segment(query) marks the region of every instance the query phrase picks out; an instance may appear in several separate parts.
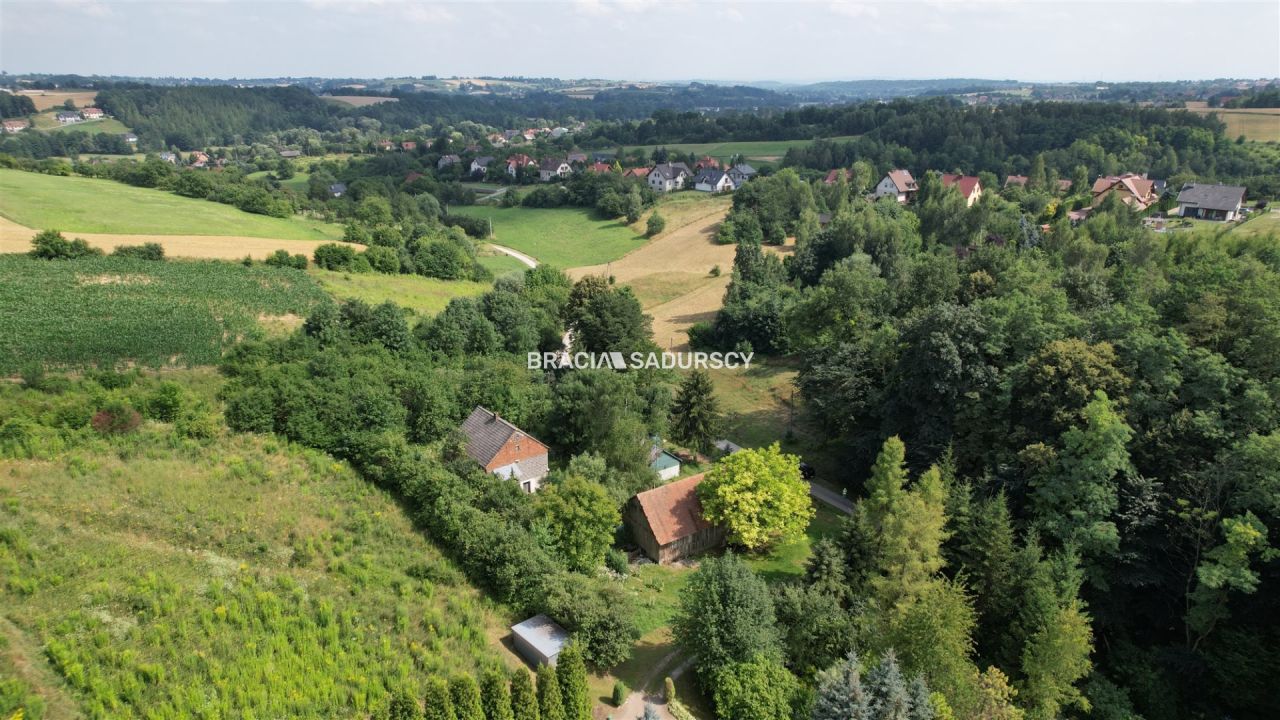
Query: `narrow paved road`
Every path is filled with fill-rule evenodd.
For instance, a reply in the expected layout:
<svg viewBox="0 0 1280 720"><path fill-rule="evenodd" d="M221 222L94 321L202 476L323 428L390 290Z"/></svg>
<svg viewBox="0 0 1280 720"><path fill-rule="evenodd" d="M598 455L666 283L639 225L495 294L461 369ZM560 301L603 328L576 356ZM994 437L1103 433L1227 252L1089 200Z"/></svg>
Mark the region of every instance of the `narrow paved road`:
<svg viewBox="0 0 1280 720"><path fill-rule="evenodd" d="M489 243L490 247L502 253L510 256L518 260L530 268L536 268L538 263L534 258L511 248L493 243Z"/></svg>
<svg viewBox="0 0 1280 720"><path fill-rule="evenodd" d="M854 506L850 500L839 493L824 486L810 482L810 495L814 498L831 506L841 512L847 515L852 515Z"/></svg>

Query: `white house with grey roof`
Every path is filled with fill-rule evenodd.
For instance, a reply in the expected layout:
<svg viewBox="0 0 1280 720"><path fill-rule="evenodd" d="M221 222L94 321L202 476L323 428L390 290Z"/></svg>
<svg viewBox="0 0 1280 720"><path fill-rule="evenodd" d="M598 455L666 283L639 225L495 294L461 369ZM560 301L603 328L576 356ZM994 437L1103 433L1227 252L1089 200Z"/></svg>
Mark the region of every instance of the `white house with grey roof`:
<svg viewBox="0 0 1280 720"><path fill-rule="evenodd" d="M647 182L652 189L657 192L669 192L683 188L686 182L693 175L685 163L663 163L655 166L647 175Z"/></svg>
<svg viewBox="0 0 1280 720"><path fill-rule="evenodd" d="M740 163L730 167L727 173L735 188L740 187L758 174L757 170L748 164L744 163Z"/></svg>
<svg viewBox="0 0 1280 720"><path fill-rule="evenodd" d="M539 489L542 480L549 472L548 447L494 412L478 405L460 427L467 440L466 453L489 473L516 481L524 492L533 493Z"/></svg>
<svg viewBox="0 0 1280 720"><path fill-rule="evenodd" d="M717 168L708 167L701 170L693 179L695 191L718 193L723 192L732 192L736 186L734 182L727 173Z"/></svg>
<svg viewBox="0 0 1280 720"><path fill-rule="evenodd" d="M1239 216L1246 192L1246 187L1215 184L1198 184L1192 183L1184 186L1177 197L1178 215L1185 218L1194 218L1223 221L1232 221Z"/></svg>

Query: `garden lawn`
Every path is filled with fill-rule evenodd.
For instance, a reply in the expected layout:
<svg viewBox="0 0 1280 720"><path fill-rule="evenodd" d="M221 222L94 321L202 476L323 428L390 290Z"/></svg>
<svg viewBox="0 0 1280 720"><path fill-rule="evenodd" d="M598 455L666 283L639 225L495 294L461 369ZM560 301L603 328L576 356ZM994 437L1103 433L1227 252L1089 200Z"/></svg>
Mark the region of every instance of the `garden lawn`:
<svg viewBox="0 0 1280 720"><path fill-rule="evenodd" d="M600 220L590 210L575 208L502 208L482 206L454 206L450 213L493 220L493 242L515 249L532 257L536 260L562 269L610 262L644 245L646 239L620 220Z"/></svg>
<svg viewBox="0 0 1280 720"><path fill-rule="evenodd" d="M61 230L65 232L172 235L235 236L322 241L340 239L344 230L339 226L299 217L277 218L248 213L228 205L184 197L164 191L135 187L104 179L54 176L0 168L0 215L29 228Z"/></svg>
<svg viewBox="0 0 1280 720"><path fill-rule="evenodd" d="M450 300L456 297L471 297L480 295L492 286L488 283L465 281L449 281L409 274L349 273L324 270L313 267L309 272L327 292L340 299L358 299L374 305L389 301L409 309L416 315L432 316L444 309Z"/></svg>

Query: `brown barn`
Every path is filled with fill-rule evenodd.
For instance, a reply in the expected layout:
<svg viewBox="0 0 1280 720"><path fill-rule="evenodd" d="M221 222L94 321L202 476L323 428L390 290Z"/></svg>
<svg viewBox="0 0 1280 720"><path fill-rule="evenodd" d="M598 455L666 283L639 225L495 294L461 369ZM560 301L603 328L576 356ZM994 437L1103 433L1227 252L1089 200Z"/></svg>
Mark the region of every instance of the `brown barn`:
<svg viewBox="0 0 1280 720"><path fill-rule="evenodd" d="M660 564L669 564L720 546L725 542L724 530L713 525L705 518L696 490L705 475L699 474L638 494L629 501L626 507L624 518L636 542L649 557Z"/></svg>

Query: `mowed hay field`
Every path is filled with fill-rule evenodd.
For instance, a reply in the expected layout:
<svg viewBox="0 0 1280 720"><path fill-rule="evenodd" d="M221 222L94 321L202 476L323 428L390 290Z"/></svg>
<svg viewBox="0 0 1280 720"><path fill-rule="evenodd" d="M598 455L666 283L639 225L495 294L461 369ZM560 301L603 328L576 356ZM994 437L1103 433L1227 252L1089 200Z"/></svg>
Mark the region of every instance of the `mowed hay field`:
<svg viewBox="0 0 1280 720"><path fill-rule="evenodd" d="M321 99L356 107L363 107L388 102L398 102L398 98L371 96L349 95L321 95Z"/></svg>
<svg viewBox="0 0 1280 720"><path fill-rule="evenodd" d="M105 118L97 120L89 120L65 125L58 122L53 111L34 116L32 125L36 129L52 132L62 132L77 131L92 134L122 134L129 131L129 128L119 121L113 118Z"/></svg>
<svg viewBox="0 0 1280 720"><path fill-rule="evenodd" d="M601 220L590 210L575 208L503 208L487 206L457 206L450 209L450 213L492 220L494 243L510 247L533 257L539 262L563 268L606 263L642 246L646 240L640 232L618 220Z"/></svg>
<svg viewBox="0 0 1280 720"><path fill-rule="evenodd" d="M67 100L71 100L77 108L92 107L97 95L97 90L35 90L33 91L22 91L17 94L30 97L38 112L56 108L60 110Z"/></svg>
<svg viewBox="0 0 1280 720"><path fill-rule="evenodd" d="M618 282L630 286L640 301L646 313L651 315L654 341L662 348L679 350L687 347L687 330L698 322L711 321L723 303L723 297L730 279L736 246L716 244L714 236L733 202L729 196L711 196L700 193L680 193L664 200L657 209L667 221L667 229L643 247L611 263L571 268L568 273L575 279L594 274L608 274ZM785 252L786 248L766 247L766 251ZM710 271L719 266L720 276L713 276Z"/></svg>
<svg viewBox="0 0 1280 720"><path fill-rule="evenodd" d="M310 275L296 270L207 261L151 261L111 257L61 261L36 260L22 255L0 255L0 376L11 376L36 364L69 368L134 364L156 367L214 363L235 340L258 333L261 322L279 318L304 317L327 296Z"/></svg>
<svg viewBox="0 0 1280 720"><path fill-rule="evenodd" d="M481 596L416 528L395 501L331 457L262 436L225 434L199 441L181 437L167 424L148 421L132 436L104 438L87 429L64 432L69 439L38 451L33 459L0 456L0 672L7 690L0 698L2 717L25 705L28 718L358 718L385 703L387 687L405 687L420 696L428 673L451 675L514 662L488 639L509 624L505 614ZM84 401L74 396L43 396L11 386L0 390L5 417L18 403L46 411ZM217 388L217 376L197 381Z"/></svg>
<svg viewBox="0 0 1280 720"><path fill-rule="evenodd" d="M247 213L227 205L179 196L168 192L131 186L104 179L53 176L0 168L0 215L26 228L45 229L53 228L72 233L247 237L296 240L328 241L342 238L342 227L300 217L277 218Z"/></svg>
<svg viewBox="0 0 1280 720"><path fill-rule="evenodd" d="M1262 142L1280 142L1280 108L1243 108L1237 109L1209 108L1204 101L1186 103L1188 111L1198 114L1215 114L1226 126L1225 136L1232 139L1242 136L1251 141Z"/></svg>

